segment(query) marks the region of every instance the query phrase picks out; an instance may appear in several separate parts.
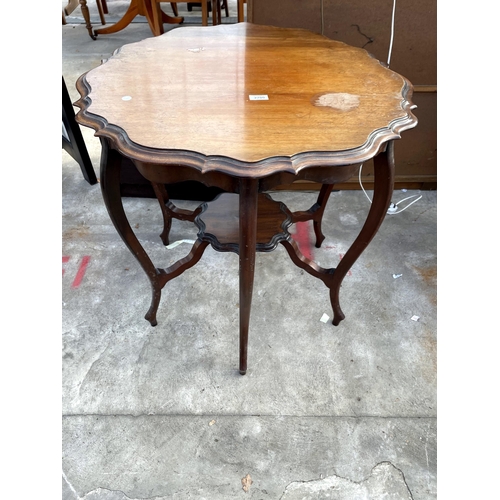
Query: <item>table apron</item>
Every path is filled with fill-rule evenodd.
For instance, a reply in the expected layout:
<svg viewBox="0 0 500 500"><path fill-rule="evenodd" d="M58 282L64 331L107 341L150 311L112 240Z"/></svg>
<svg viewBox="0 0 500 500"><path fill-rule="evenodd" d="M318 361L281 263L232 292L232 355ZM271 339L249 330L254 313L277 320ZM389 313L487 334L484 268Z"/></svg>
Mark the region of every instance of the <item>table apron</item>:
<svg viewBox="0 0 500 500"><path fill-rule="evenodd" d="M176 166L154 164L136 160L132 160L139 172L148 180L153 183L166 184L173 184L185 181L197 181L209 187L217 187L227 192L238 193L240 189L240 178L229 174L218 172L210 172L202 173L194 168L180 165ZM347 181L359 172L360 162L352 165L342 166L332 166L310 167L302 169L296 174L288 172L279 172L257 179L259 192L268 191L279 185L291 184L295 181L307 180L323 184L334 184Z"/></svg>

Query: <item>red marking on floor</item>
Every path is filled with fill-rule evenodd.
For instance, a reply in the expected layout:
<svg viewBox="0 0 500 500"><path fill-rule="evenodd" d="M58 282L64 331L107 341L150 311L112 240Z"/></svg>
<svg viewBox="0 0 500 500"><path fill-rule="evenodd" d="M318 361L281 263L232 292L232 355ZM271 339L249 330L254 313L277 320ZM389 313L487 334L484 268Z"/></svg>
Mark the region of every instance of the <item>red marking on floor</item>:
<svg viewBox="0 0 500 500"><path fill-rule="evenodd" d="M62 258L62 262L63 264L68 262L70 259L70 257L68 256L63 256ZM62 275L64 276L65 270L63 267L62 271Z"/></svg>
<svg viewBox="0 0 500 500"><path fill-rule="evenodd" d="M81 263L74 280L71 288L75 288L79 287L82 281L87 267L90 260L90 256L83 256Z"/></svg>
<svg viewBox="0 0 500 500"><path fill-rule="evenodd" d="M348 276L352 276L352 273L350 269L347 273ZM344 256L345 255L341 253L339 255L341 260Z"/></svg>
<svg viewBox="0 0 500 500"><path fill-rule="evenodd" d="M298 222L296 225L296 230L294 235L291 235L296 242L301 252L304 256L310 260L312 260L312 246L310 238L310 234L308 224L305 222Z"/></svg>

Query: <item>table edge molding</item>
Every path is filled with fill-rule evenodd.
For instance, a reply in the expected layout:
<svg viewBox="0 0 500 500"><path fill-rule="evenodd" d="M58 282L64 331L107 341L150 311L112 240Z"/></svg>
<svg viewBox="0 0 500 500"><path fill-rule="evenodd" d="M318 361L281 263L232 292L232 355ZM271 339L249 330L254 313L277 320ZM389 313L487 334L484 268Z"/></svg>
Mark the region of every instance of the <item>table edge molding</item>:
<svg viewBox="0 0 500 500"><path fill-rule="evenodd" d="M296 174L309 167L328 166L344 166L364 162L375 156L384 143L401 137L401 133L416 126L419 120L411 111L417 107L412 101L413 87L409 80L400 75L403 81L401 108L407 114L391 121L387 126L372 131L363 145L343 151L305 151L289 156L276 156L249 162L225 156L209 155L190 150L160 149L141 145L131 140L124 129L108 122L105 118L88 111L92 101L90 96L91 87L86 78L87 72L80 76L75 85L81 97L73 104L81 110L76 113L76 120L79 124L94 129L96 137L107 139L112 147L127 157L141 162L169 166L184 166L196 169L201 173L218 172L234 176L248 176L250 167L253 178L264 177L276 172L276 170Z"/></svg>

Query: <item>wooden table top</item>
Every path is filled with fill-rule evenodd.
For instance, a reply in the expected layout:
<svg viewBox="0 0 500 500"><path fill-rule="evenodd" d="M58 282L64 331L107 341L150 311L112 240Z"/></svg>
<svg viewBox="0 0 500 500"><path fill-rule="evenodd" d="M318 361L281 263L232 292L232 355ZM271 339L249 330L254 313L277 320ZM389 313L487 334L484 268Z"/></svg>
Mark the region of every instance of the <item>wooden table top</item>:
<svg viewBox="0 0 500 500"><path fill-rule="evenodd" d="M82 109L77 116L78 122L96 129L96 135L111 138L123 152L134 158L170 163L169 153L188 152L207 164L216 157L220 163L226 159L242 166L269 164L269 158L287 159L296 170L314 161L315 165L347 164L366 160L375 155L382 143L399 137L401 131L414 127L418 121L411 111L415 106L411 103L412 86L405 78L385 67L365 51L302 29L288 29L240 23L231 25L177 28L163 35L127 45L105 63L82 76L76 85L83 98L75 104Z"/></svg>

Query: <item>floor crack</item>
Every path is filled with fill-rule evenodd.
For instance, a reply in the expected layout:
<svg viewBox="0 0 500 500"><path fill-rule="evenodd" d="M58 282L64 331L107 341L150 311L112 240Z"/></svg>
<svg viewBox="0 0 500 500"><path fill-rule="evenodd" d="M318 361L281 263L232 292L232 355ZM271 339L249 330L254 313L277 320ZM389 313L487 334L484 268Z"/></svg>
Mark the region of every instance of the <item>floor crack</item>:
<svg viewBox="0 0 500 500"><path fill-rule="evenodd" d="M402 470L389 461L383 461L376 464L371 470L369 475L360 481L354 481L349 478L335 474L330 475L323 478L307 480L298 480L292 481L288 484L287 484L280 497L279 500L283 500L292 485L301 484L316 483L319 485L323 484L327 486L330 483L336 479L340 480L342 482L360 486L368 481L376 474L378 469L388 466L398 472L404 485L404 487L409 495L408 500L414 500L414 498ZM332 489L333 488L338 485L331 484ZM301 492L302 495L305 492Z"/></svg>

